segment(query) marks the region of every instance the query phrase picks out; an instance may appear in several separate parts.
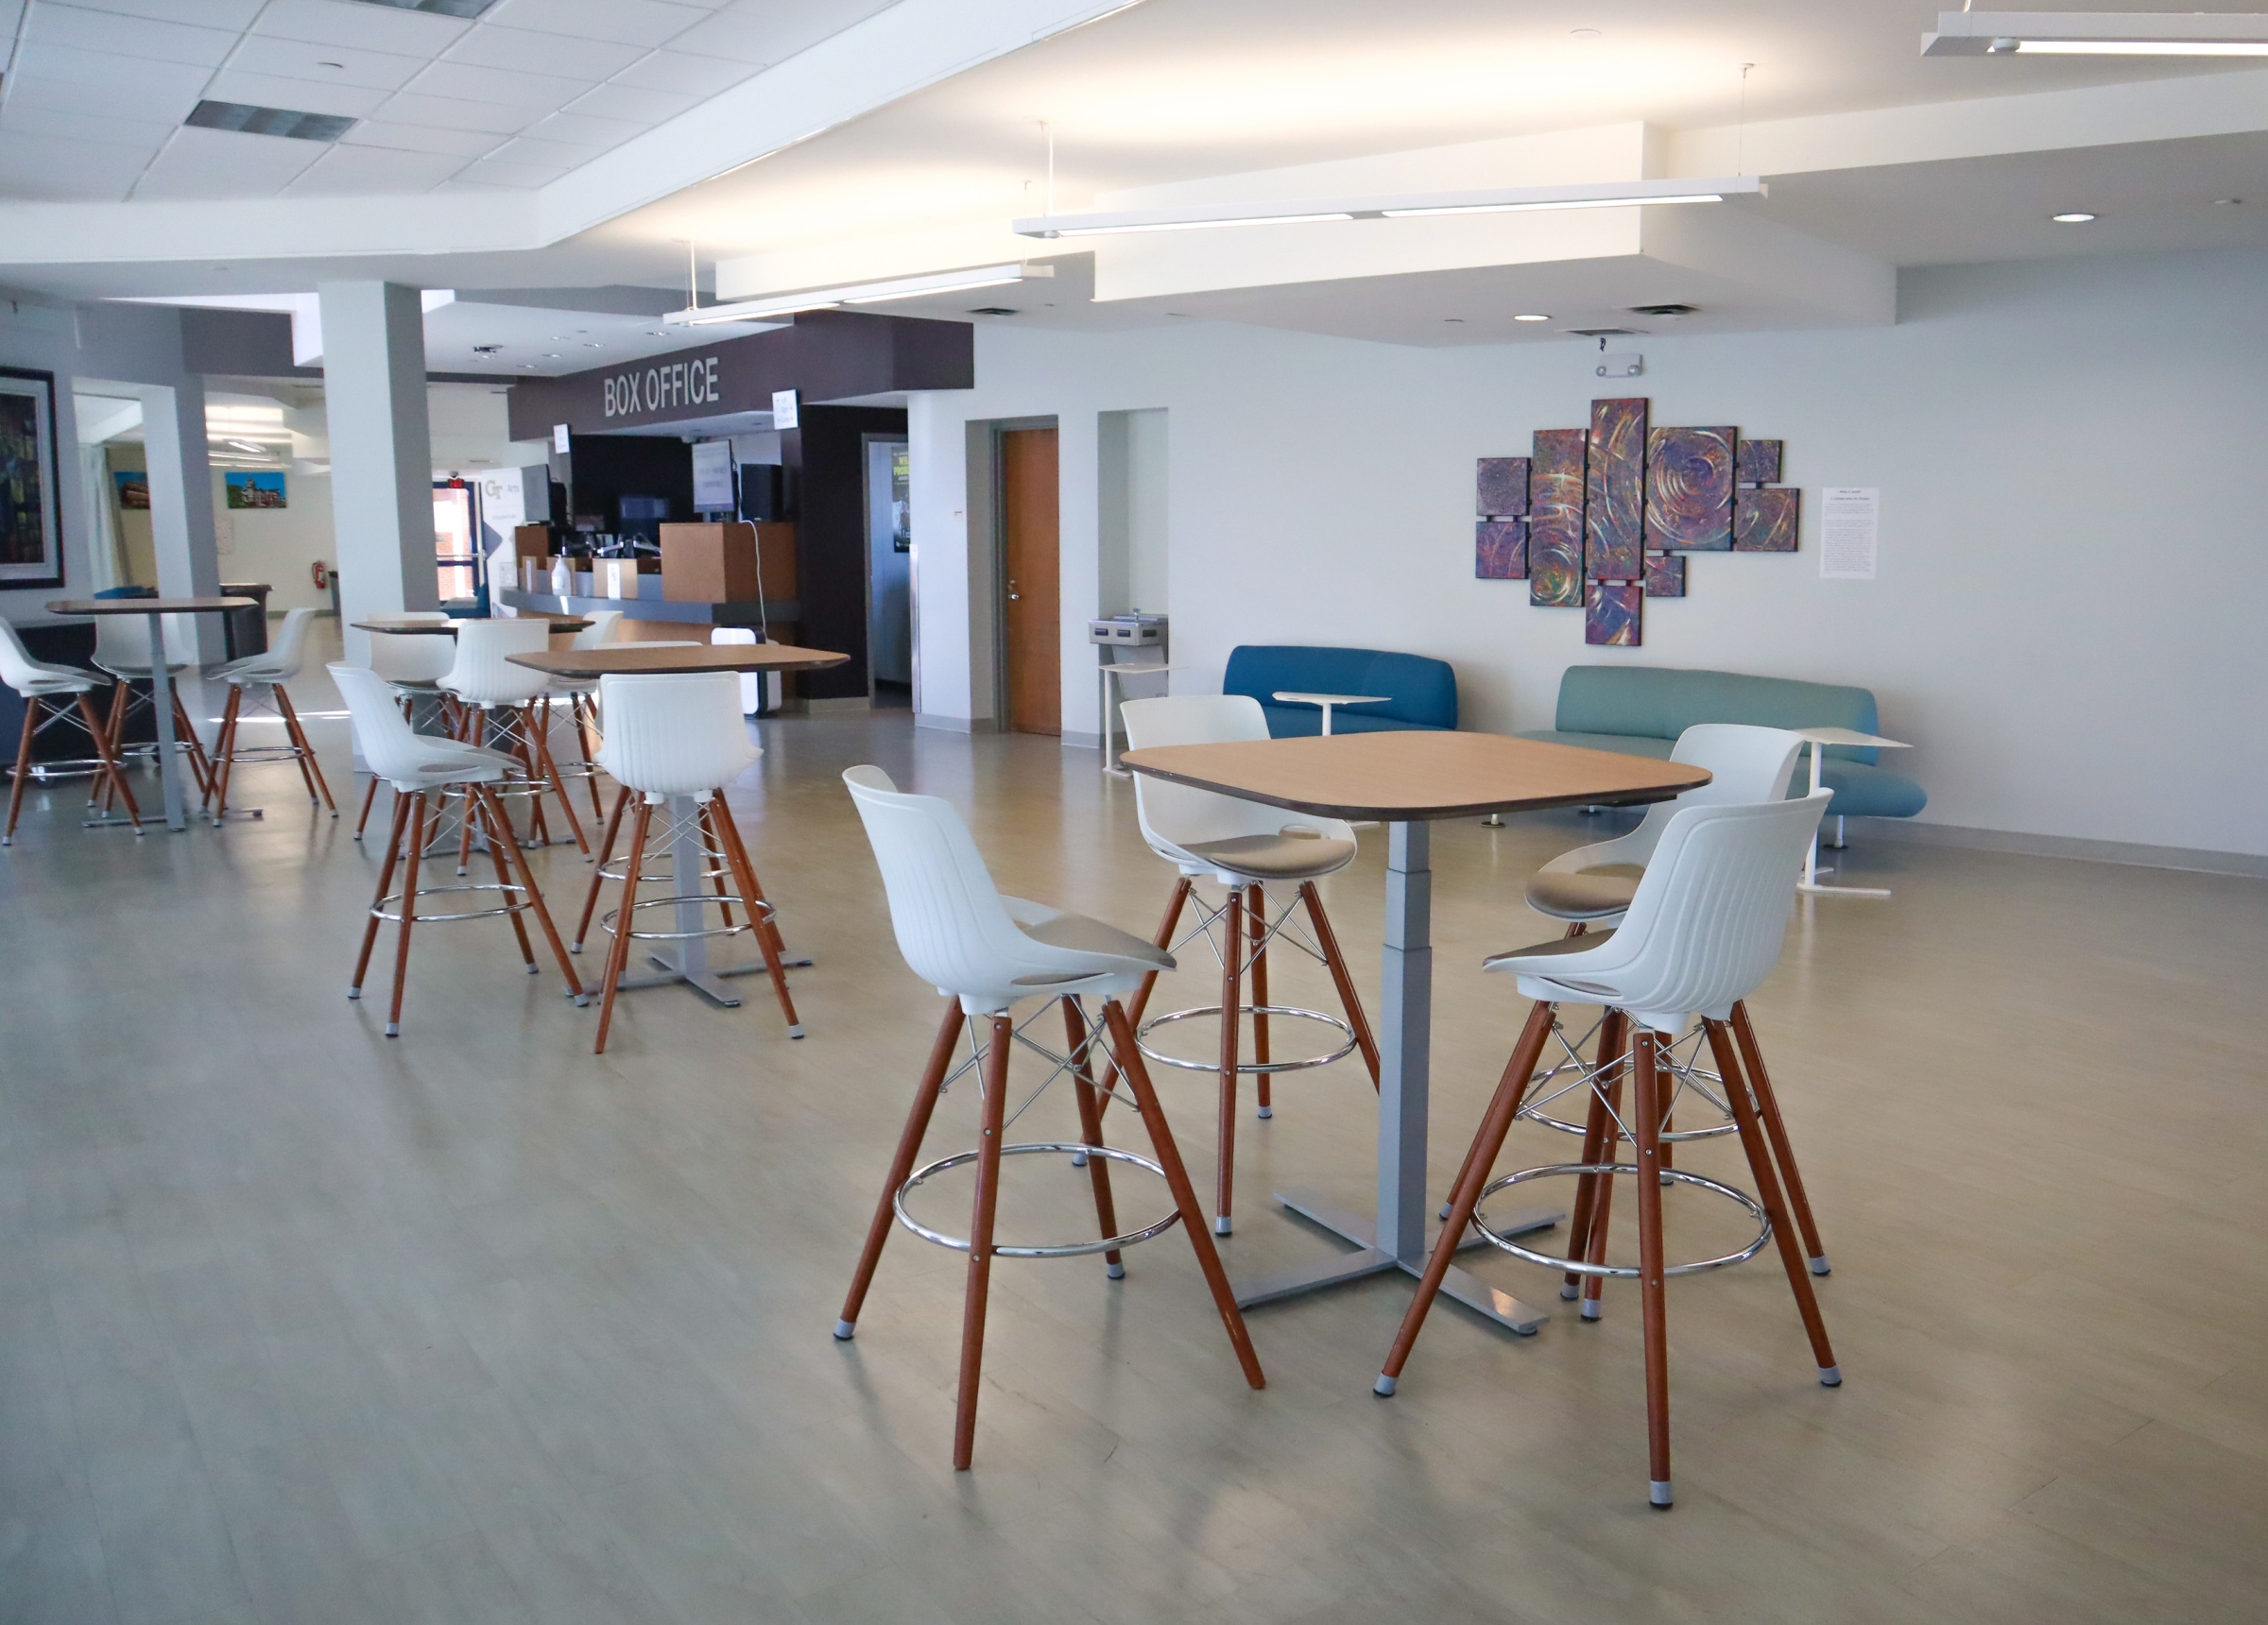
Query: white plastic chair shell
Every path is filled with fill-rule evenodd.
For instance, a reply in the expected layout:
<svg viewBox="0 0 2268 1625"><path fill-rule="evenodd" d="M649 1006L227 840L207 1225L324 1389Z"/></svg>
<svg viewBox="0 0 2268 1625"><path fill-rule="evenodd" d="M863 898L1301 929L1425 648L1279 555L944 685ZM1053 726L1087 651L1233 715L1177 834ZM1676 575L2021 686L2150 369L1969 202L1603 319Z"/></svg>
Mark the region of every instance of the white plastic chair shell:
<svg viewBox="0 0 2268 1625"><path fill-rule="evenodd" d="M146 677L151 670L147 617L136 615L108 615L97 618L95 624L96 643L93 663L117 676ZM184 671L198 664L198 634L193 616L172 612L163 617L168 672Z"/></svg>
<svg viewBox="0 0 2268 1625"><path fill-rule="evenodd" d="M318 612L312 608L295 608L287 611L268 650L237 659L216 669L215 676L238 687L286 683L299 676L304 658L304 644L308 626Z"/></svg>
<svg viewBox="0 0 2268 1625"><path fill-rule="evenodd" d="M591 612L588 617L591 624L572 636L570 647L576 650L588 650L602 647L611 641L625 614L622 610L607 609ZM556 676L550 680L547 692L555 696L588 695L595 693L598 686L596 678Z"/></svg>
<svg viewBox="0 0 2268 1625"><path fill-rule="evenodd" d="M672 795L704 796L740 777L762 754L749 737L741 712L735 673L607 674L600 679L600 700L607 727L597 763L626 787L652 798Z"/></svg>
<svg viewBox="0 0 2268 1625"><path fill-rule="evenodd" d="M0 617L0 681L25 697L87 693L95 686L94 680L82 671L38 661L29 655L12 624Z"/></svg>
<svg viewBox="0 0 2268 1625"><path fill-rule="evenodd" d="M446 635L374 633L370 635L370 669L387 682L431 688L451 671L456 657L452 637ZM438 622L447 618L438 613L429 618ZM403 619L427 620L421 615Z"/></svg>
<svg viewBox="0 0 2268 1625"><path fill-rule="evenodd" d="M549 623L540 619L496 619L462 621L455 636L453 665L438 685L468 703L484 706L520 707L541 695L551 680L547 674L510 662L508 656L545 651L549 646Z"/></svg>
<svg viewBox="0 0 2268 1625"><path fill-rule="evenodd" d="M1799 799L1681 807L1671 815L1620 928L1602 936L1563 940L1596 945L1561 951L1556 945L1491 958L1484 968L1517 975L1521 995L1539 1001L1607 1004L1658 1032L1679 1034L1695 1012L1720 1021L1767 976L1778 958L1803 855L1832 792L1824 790Z"/></svg>
<svg viewBox="0 0 2268 1625"><path fill-rule="evenodd" d="M1618 838L1571 850L1541 865L1543 873L1571 873L1615 864L1646 865L1671 816L1680 809L1697 805L1759 802L1785 798L1803 740L1787 730L1747 725L1697 723L1682 730L1668 760L1707 769L1712 776L1710 782L1649 807L1639 828Z"/></svg>
<svg viewBox="0 0 2268 1625"><path fill-rule="evenodd" d="M1089 994L1116 999L1131 994L1151 970L1173 968L1173 958L1130 934L999 892L962 818L950 804L936 797L901 793L881 768L859 765L842 776L856 804L884 879L898 945L909 967L947 996L957 996L971 1016L1004 1013L1021 999ZM1086 927L1096 940L1123 940L1124 953L1068 947L1037 939L1022 929L1060 920Z"/></svg>
<svg viewBox="0 0 2268 1625"><path fill-rule="evenodd" d="M1155 852L1192 874L1216 873L1221 865L1188 850L1194 846L1246 837L1277 835L1288 829L1314 831L1325 840L1354 842L1353 827L1341 820L1286 810L1144 776L1135 776L1138 819L1144 837ZM1122 707L1129 750L1186 744L1260 741L1271 738L1260 703L1246 694L1173 695L1125 701Z"/></svg>
<svg viewBox="0 0 2268 1625"><path fill-rule="evenodd" d="M375 777L388 781L399 792L412 793L449 784L499 781L518 765L517 759L483 746L416 733L402 713L391 687L373 670L336 661L325 667L347 704L362 753Z"/></svg>

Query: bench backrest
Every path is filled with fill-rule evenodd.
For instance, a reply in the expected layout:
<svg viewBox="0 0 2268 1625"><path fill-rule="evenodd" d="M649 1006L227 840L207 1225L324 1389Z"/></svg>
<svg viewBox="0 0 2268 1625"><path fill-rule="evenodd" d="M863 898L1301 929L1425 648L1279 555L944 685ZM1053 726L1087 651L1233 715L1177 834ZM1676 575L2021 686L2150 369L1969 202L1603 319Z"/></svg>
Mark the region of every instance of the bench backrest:
<svg viewBox="0 0 2268 1625"><path fill-rule="evenodd" d="M1453 669L1444 660L1403 653L1353 648L1289 645L1243 645L1231 650L1224 676L1223 693L1248 694L1267 707L1275 691L1290 691L1389 695L1389 703L1359 708L1366 715L1452 729L1457 726L1457 695Z"/></svg>
<svg viewBox="0 0 2268 1625"><path fill-rule="evenodd" d="M1875 696L1867 689L1714 671L1625 666L1572 666L1563 674L1555 726L1559 731L1674 739L1696 723L1739 723L1774 727L1839 727L1868 733L1880 732ZM1870 748L1829 747L1828 756L1873 764L1880 753Z"/></svg>

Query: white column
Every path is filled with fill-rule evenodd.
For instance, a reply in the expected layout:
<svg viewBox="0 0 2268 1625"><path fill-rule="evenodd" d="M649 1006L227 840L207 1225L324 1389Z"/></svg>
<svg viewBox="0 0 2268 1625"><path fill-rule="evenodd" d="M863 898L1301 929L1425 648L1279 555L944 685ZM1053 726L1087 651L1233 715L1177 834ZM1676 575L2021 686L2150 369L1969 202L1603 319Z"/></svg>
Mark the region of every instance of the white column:
<svg viewBox="0 0 2268 1625"><path fill-rule="evenodd" d="M179 386L141 386L154 558L160 594L170 597L214 596L219 586L215 526L206 434L204 391L201 379L193 378ZM183 704L201 733L209 736L215 710L196 672L183 673L180 683ZM200 665L217 665L225 656L225 630L218 615L195 616Z"/></svg>
<svg viewBox="0 0 2268 1625"><path fill-rule="evenodd" d="M335 535L346 659L356 663L369 662L368 635L352 630L351 622L375 614L438 607L432 507L432 464L420 289L385 282L326 282L318 285Z"/></svg>

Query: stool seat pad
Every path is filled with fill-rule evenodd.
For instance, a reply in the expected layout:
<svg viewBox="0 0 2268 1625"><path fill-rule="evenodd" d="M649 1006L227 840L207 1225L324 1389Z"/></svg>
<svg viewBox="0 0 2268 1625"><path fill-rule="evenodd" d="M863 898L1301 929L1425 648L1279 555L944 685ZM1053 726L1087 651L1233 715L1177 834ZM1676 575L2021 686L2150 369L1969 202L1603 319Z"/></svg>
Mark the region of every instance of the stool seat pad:
<svg viewBox="0 0 2268 1625"><path fill-rule="evenodd" d="M137 663L97 659L94 663L101 669L114 676L125 679L148 679L153 668L146 662ZM188 662L168 661L166 667L168 675L180 673L190 669Z"/></svg>
<svg viewBox="0 0 2268 1625"><path fill-rule="evenodd" d="M1525 891L1527 905L1542 914L1574 922L1616 916L1626 911L1637 891L1641 872L1633 864L1628 875L1595 870L1572 873L1542 871L1531 879Z"/></svg>
<svg viewBox="0 0 2268 1625"><path fill-rule="evenodd" d="M1272 834L1258 834L1188 845L1179 848L1191 857L1220 871L1264 880L1307 880L1332 873L1352 861L1358 849L1354 840Z"/></svg>
<svg viewBox="0 0 2268 1625"><path fill-rule="evenodd" d="M1546 975L1552 974L1549 966L1528 963L1566 955L1588 953L1600 949L1612 941L1615 933L1609 931L1571 937L1557 938L1537 945L1492 955L1484 960L1484 969L1491 971L1509 969Z"/></svg>
<svg viewBox="0 0 2268 1625"><path fill-rule="evenodd" d="M94 680L82 673L72 672L60 668L41 666L18 683L10 684L26 696L47 697L52 695L88 693L95 686Z"/></svg>
<svg viewBox="0 0 2268 1625"><path fill-rule="evenodd" d="M1076 914L1059 913L1036 923L1018 922L1018 928L1029 938L1045 945L1079 952L1116 955L1139 963L1139 969L1172 970L1176 962L1170 953L1147 940L1102 921ZM1081 971L1066 976L1028 976L1016 978L1018 985L1045 985L1058 982L1084 980L1094 972Z"/></svg>

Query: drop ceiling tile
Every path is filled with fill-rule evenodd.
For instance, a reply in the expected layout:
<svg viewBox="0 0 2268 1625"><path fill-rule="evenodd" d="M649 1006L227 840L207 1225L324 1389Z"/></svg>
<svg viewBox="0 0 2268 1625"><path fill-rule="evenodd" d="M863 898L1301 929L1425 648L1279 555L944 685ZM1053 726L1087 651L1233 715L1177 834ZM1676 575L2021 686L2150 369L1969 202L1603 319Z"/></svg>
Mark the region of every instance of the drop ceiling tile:
<svg viewBox="0 0 2268 1625"><path fill-rule="evenodd" d="M260 11L264 0L67 0L70 5L78 9L238 31L248 27ZM0 15L5 15L9 8L0 4ZM43 5L55 5L59 0L43 0Z"/></svg>
<svg viewBox="0 0 2268 1625"><path fill-rule="evenodd" d="M577 113L556 113L529 127L525 133L529 137L593 149L609 149L644 132L652 126L644 123L599 117Z"/></svg>
<svg viewBox="0 0 2268 1625"><path fill-rule="evenodd" d="M612 77L611 83L676 93L702 98L716 94L763 70L758 64L723 58L698 56L675 50L660 50Z"/></svg>
<svg viewBox="0 0 2268 1625"><path fill-rule="evenodd" d="M253 33L430 59L439 54L474 25L469 21L438 14L344 0L271 0L251 28Z"/></svg>
<svg viewBox="0 0 2268 1625"><path fill-rule="evenodd" d="M544 169L562 174L589 161L593 154L589 148L548 141L521 137L502 145L486 161L531 169Z"/></svg>
<svg viewBox="0 0 2268 1625"><path fill-rule="evenodd" d="M768 65L776 63L887 8L894 0L803 0L795 6L782 6L776 0L737 0L671 42L673 50Z"/></svg>
<svg viewBox="0 0 2268 1625"><path fill-rule="evenodd" d="M582 38L657 46L711 16L705 9L662 0L504 0L485 14L484 23Z"/></svg>
<svg viewBox="0 0 2268 1625"><path fill-rule="evenodd" d="M423 192L450 177L468 162L460 155L394 150L375 147L332 146L286 187L285 196L350 196Z"/></svg>
<svg viewBox="0 0 2268 1625"><path fill-rule="evenodd" d="M34 86L69 87L74 98L62 105L85 107L90 94L99 96L101 105L132 107L143 117L176 123L186 117L211 77L211 69L194 63L173 63L28 43L20 49L9 76L10 99Z"/></svg>
<svg viewBox="0 0 2268 1625"><path fill-rule="evenodd" d="M382 105L377 115L389 122L464 130L481 130L512 135L541 115L541 110L507 107L497 104L474 102L399 92Z"/></svg>
<svg viewBox="0 0 2268 1625"><path fill-rule="evenodd" d="M57 139L19 132L0 143L0 196L10 199L112 201L124 198L155 152L109 144Z"/></svg>
<svg viewBox="0 0 2268 1625"><path fill-rule="evenodd" d="M390 94L385 90L226 69L215 75L203 94L209 99L256 106L359 118L369 115Z"/></svg>
<svg viewBox="0 0 2268 1625"><path fill-rule="evenodd" d="M222 61L237 41L235 32L60 5L42 4L32 7L23 31L25 41L212 67Z"/></svg>
<svg viewBox="0 0 2268 1625"><path fill-rule="evenodd" d="M178 127L170 123L124 118L83 111L83 101L76 108L42 107L19 97L10 99L0 116L0 134L21 133L138 148L146 156L154 155Z"/></svg>
<svg viewBox="0 0 2268 1625"><path fill-rule="evenodd" d="M549 183L568 172L567 167L510 163L492 159L484 159L469 164L446 184L451 187L476 186L488 188L534 189Z"/></svg>
<svg viewBox="0 0 2268 1625"><path fill-rule="evenodd" d="M151 163L135 189L136 197L253 198L273 196L329 149L326 143L184 126Z"/></svg>
<svg viewBox="0 0 2268 1625"><path fill-rule="evenodd" d="M683 113L703 98L668 92L611 83L600 86L560 110L567 112L657 124Z"/></svg>
<svg viewBox="0 0 2268 1625"><path fill-rule="evenodd" d="M648 47L641 44L582 39L522 28L493 26L485 22L445 51L442 60L599 82L647 55Z"/></svg>
<svg viewBox="0 0 2268 1625"><path fill-rule="evenodd" d="M244 38L227 63L228 69L313 81L389 91L399 89L426 64L423 59L252 34Z"/></svg>
<svg viewBox="0 0 2268 1625"><path fill-rule="evenodd" d="M418 94L487 102L547 113L588 91L592 82L443 60L427 65L404 89Z"/></svg>
<svg viewBox="0 0 2268 1625"><path fill-rule="evenodd" d="M436 128L377 119L362 120L341 137L340 145L449 155L469 159L488 153L507 137L497 132Z"/></svg>

